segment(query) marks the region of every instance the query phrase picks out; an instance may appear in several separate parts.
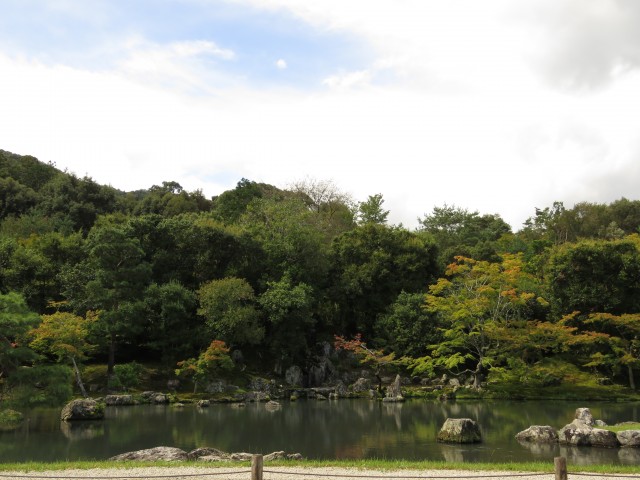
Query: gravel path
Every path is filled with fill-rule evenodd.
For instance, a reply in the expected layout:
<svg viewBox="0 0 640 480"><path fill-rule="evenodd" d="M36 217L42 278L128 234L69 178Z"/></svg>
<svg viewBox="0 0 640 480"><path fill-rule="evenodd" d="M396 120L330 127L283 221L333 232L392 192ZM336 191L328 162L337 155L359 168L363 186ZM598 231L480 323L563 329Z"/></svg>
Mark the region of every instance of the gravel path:
<svg viewBox="0 0 640 480"><path fill-rule="evenodd" d="M358 480L358 478L373 480L377 477L405 479L412 477L439 479L450 478L501 478L521 480L554 480L554 474L537 474L525 472L437 470L407 470L385 471L350 469L341 468L265 467L264 480ZM115 478L127 480L150 478L180 480L250 480L250 468L211 468L195 466L183 466L181 467L153 467L118 469L65 470L38 472L0 472L0 480L11 479L17 480L26 478L41 479L46 478L69 479L96 479ZM569 480L588 480L624 478L640 479L640 476L620 475L611 476L605 475L583 475L569 473Z"/></svg>

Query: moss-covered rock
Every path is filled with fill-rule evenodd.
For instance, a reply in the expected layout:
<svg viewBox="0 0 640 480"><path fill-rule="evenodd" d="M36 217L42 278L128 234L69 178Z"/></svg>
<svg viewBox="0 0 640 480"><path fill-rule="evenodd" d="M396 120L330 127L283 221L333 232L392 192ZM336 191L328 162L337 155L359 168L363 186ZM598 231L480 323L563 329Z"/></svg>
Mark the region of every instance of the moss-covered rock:
<svg viewBox="0 0 640 480"><path fill-rule="evenodd" d="M23 414L17 411L9 409L5 409L0 411L0 431L11 431L17 429L21 424L23 420Z"/></svg>
<svg viewBox="0 0 640 480"><path fill-rule="evenodd" d="M477 443L482 441L480 429L478 425L473 419L463 418L456 419L448 418L445 422L437 436L437 442L454 443Z"/></svg>

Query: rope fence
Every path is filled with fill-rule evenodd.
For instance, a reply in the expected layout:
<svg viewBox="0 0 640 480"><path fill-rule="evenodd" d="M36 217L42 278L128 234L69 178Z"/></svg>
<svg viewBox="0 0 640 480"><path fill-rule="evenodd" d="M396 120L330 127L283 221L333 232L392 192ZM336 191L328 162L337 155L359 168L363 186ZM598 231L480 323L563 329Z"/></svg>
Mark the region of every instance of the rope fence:
<svg viewBox="0 0 640 480"><path fill-rule="evenodd" d="M566 457L556 457L554 461L554 471L542 473L525 473L489 474L485 475L481 474L470 475L416 476L405 475L399 476L318 473L298 471L264 470L263 455L252 455L251 470L217 471L210 471L195 473L181 473L168 475L124 476L56 476L32 474L4 474L0 472L0 479L48 479L85 480L132 480L206 478L227 476L230 480L234 480L240 475L250 475L250 480L264 480L264 474L283 476L330 478L337 477L348 479L375 479L398 480L411 480L415 479L428 480L456 479L458 480L500 478L506 479L521 477L538 477L555 475L555 480L569 480ZM636 479L640 480L640 476L634 475L613 474L575 473L583 477L596 477L602 479Z"/></svg>

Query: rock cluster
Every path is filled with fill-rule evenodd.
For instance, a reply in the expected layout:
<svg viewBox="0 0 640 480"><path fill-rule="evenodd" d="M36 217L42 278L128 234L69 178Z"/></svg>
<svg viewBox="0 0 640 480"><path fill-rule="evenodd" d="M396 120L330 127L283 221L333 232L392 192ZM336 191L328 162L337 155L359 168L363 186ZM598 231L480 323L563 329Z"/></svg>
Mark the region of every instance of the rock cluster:
<svg viewBox="0 0 640 480"><path fill-rule="evenodd" d="M516 439L521 442L542 443L557 443L564 445L608 447L640 447L640 430L629 430L616 433L605 429L597 428L597 426L607 426L601 420L594 420L593 416L588 408L577 408L575 418L570 424L566 425L556 432L551 426L532 426L516 435Z"/></svg>
<svg viewBox="0 0 640 480"><path fill-rule="evenodd" d="M187 452L179 448L173 447L160 446L153 448L124 453L110 458L109 460L116 461L154 461L158 460L169 461L176 461L197 460L207 462L221 462L244 461L251 460L253 454L249 453L227 453L217 449L209 447L200 448ZM263 457L263 461L286 460L300 460L303 458L299 453L289 454L283 451L279 451L268 454Z"/></svg>

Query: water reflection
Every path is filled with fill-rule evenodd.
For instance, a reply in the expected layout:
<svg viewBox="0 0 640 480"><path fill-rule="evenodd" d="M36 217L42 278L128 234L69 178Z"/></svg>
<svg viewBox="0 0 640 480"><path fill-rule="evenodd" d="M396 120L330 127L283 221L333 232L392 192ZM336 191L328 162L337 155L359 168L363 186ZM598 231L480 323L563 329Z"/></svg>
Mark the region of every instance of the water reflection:
<svg viewBox="0 0 640 480"><path fill-rule="evenodd" d="M281 408L269 411L264 404L248 403L245 408L235 408L230 405L213 405L205 409L188 406L182 409L161 405L107 408L105 421L73 424L60 424L58 409L27 412L27 426L15 432L0 434L0 457L3 461L103 459L123 452L162 445L174 446L188 450L199 447L215 447L228 452L257 452L268 453L279 450L302 453L306 458L387 458L426 459L452 462L552 460L554 456L565 455L572 464L601 463L639 463L639 449L583 448L520 444L514 438L515 434L533 424L551 425L558 428L570 422L576 408L586 405L569 402L438 402L410 401L403 404L393 404L364 400L344 400L323 402L311 401L283 402ZM468 446L438 444L435 439L439 429L448 417L470 417L480 423L484 443ZM595 417L611 423L638 419L637 404L591 403L590 407Z"/></svg>

